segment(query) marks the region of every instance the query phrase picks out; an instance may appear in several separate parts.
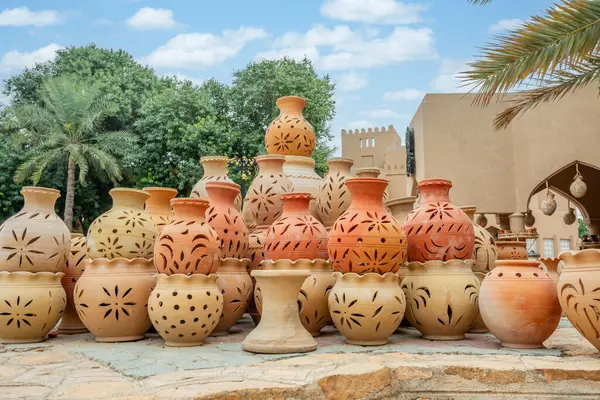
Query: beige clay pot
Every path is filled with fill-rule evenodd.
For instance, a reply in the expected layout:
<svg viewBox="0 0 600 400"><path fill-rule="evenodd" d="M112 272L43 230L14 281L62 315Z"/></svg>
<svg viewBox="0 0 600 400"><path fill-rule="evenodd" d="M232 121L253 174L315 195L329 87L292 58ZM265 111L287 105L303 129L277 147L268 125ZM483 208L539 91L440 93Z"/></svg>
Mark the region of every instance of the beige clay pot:
<svg viewBox="0 0 600 400"><path fill-rule="evenodd" d="M64 271L65 275L62 279L62 284L67 296L67 305L59 325L58 330L58 334L73 334L84 333L88 331L84 324L80 320L75 308L75 304L73 296L74 290L76 283L84 271L84 261L88 259L87 254L87 239L83 235L76 233L71 233L71 248Z"/></svg>
<svg viewBox="0 0 600 400"><path fill-rule="evenodd" d="M150 318L157 331L164 340L167 346L182 347L199 346L203 344L205 339L215 328L221 316L223 308L223 298L217 284L217 275L194 274L190 275L176 274L171 275L159 274L157 278L157 284L148 301Z"/></svg>
<svg viewBox="0 0 600 400"><path fill-rule="evenodd" d="M151 325L148 315L148 298L155 284L153 276L155 271L152 259L135 258L135 259L116 258L111 260L105 259L86 260L85 271L78 281L75 288L75 303L77 312L81 320L94 336L97 342L120 342L140 340Z"/></svg>
<svg viewBox="0 0 600 400"><path fill-rule="evenodd" d="M160 234L163 228L172 221L173 217L170 201L177 196L178 191L176 189L157 187L147 187L142 189L149 194L149 198L146 200L145 207L145 214L151 218L157 229L158 234Z"/></svg>
<svg viewBox="0 0 600 400"><path fill-rule="evenodd" d="M315 172L315 161L312 157L294 156L286 156L283 171L290 181L291 181L294 193L310 193L313 197L309 205L309 210L311 215L320 221L320 217L317 207L316 197L319 192L319 187L322 178Z"/></svg>
<svg viewBox="0 0 600 400"><path fill-rule="evenodd" d="M507 260L511 259L516 260L526 260L528 257L525 241L497 241L496 243L498 251L498 260Z"/></svg>
<svg viewBox="0 0 600 400"><path fill-rule="evenodd" d="M219 268L217 272L217 284L222 293L223 301L223 311L220 319L211 336L219 336L227 334L230 330L243 315L247 310L253 291L253 283L248 271L249 259L226 258L221 260Z"/></svg>
<svg viewBox="0 0 600 400"><path fill-rule="evenodd" d="M55 326L62 315L66 306L66 294L61 284L61 278L65 275L61 272L57 273L43 272L34 273L28 272L14 272L0 271L0 343L31 343L43 341L50 330Z"/></svg>
<svg viewBox="0 0 600 400"><path fill-rule="evenodd" d="M329 169L324 178L320 181L318 193L316 199L318 213L321 221L326 228L330 228L340 215L347 210L350 204L351 198L350 192L344 183L347 179L354 177L350 170L354 162L351 158L336 157L328 159L327 163Z"/></svg>
<svg viewBox="0 0 600 400"><path fill-rule="evenodd" d="M209 200L208 192L206 190L206 183L211 181L220 182L224 182L235 183L228 177L228 167L229 159L224 156L204 156L206 157L201 157L200 162L202 164L204 171L203 177L195 184L190 195L191 198L198 198L206 200ZM235 207L239 212L242 207L242 198L240 193L235 200Z"/></svg>
<svg viewBox="0 0 600 400"><path fill-rule="evenodd" d="M479 312L477 318L468 332L471 333L485 333L489 332L489 331ZM474 272L474 274L477 278L480 284L480 285L484 278L487 275L481 272Z"/></svg>

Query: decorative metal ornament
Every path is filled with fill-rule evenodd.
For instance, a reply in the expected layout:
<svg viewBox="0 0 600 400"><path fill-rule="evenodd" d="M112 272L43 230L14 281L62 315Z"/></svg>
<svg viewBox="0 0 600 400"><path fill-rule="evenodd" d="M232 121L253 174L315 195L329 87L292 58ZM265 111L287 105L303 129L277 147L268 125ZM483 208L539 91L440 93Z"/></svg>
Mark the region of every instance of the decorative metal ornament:
<svg viewBox="0 0 600 400"><path fill-rule="evenodd" d="M547 190L546 195L546 199L541 202L541 209L544 214L549 216L553 215L556 210L557 206L557 203L555 199L555 194L550 191L548 182L546 182L546 188Z"/></svg>
<svg viewBox="0 0 600 400"><path fill-rule="evenodd" d="M576 173L574 177L573 181L570 186L570 191L572 195L576 198L581 198L586 194L587 190L587 184L583 180L581 173L579 172L578 163L576 163Z"/></svg>
<svg viewBox="0 0 600 400"><path fill-rule="evenodd" d="M535 223L535 218L533 215L531 210L527 210L527 212L524 221L526 226L528 227L532 227Z"/></svg>

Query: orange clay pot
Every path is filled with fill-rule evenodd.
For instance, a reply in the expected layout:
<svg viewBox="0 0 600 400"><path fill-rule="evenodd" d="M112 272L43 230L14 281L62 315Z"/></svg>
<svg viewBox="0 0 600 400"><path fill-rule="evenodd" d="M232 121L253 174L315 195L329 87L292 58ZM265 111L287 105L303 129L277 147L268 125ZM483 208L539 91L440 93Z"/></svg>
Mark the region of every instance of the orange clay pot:
<svg viewBox="0 0 600 400"><path fill-rule="evenodd" d="M382 200L383 193L387 185L387 180L376 178L349 178L345 183L350 191L352 200L349 208L334 224L330 232L328 243L329 258L333 265L335 270L345 273L352 272L358 273L375 272L382 274L389 272L396 272L406 260L407 242L401 225L385 209Z"/></svg>
<svg viewBox="0 0 600 400"><path fill-rule="evenodd" d="M518 348L543 348L543 343L555 330L560 320L561 314L561 309L558 298L556 285L549 275L540 269L538 261L516 260L501 260L496 262L496 267L486 276L481 285L479 300L480 315L491 333L495 335L505 347Z"/></svg>
<svg viewBox="0 0 600 400"><path fill-rule="evenodd" d="M168 274L209 274L216 271L218 267L221 253L220 246L220 241L216 233L205 220L205 215L210 203L206 200L192 198L179 198L171 200L171 205L174 211L174 220L164 228L157 241L154 254L156 269L161 273Z"/></svg>
<svg viewBox="0 0 600 400"><path fill-rule="evenodd" d="M280 115L270 124L266 132L265 139L265 146L269 154L273 154L303 156L310 157L315 148L316 140L313 128L303 117L302 112L306 104L306 100L300 97L292 96L286 96L278 99L276 104L280 111Z"/></svg>
<svg viewBox="0 0 600 400"><path fill-rule="evenodd" d="M498 249L498 260L527 260L528 256L526 246L526 242L522 241L497 241L496 245Z"/></svg>
<svg viewBox="0 0 600 400"><path fill-rule="evenodd" d="M449 192L452 185L451 181L440 179L427 179L418 183L421 196L420 205L408 214L404 226L408 241L408 258L412 261L424 262L432 260L448 261L454 259L472 259L475 239L472 221L462 210L451 203L449 197Z"/></svg>
<svg viewBox="0 0 600 400"><path fill-rule="evenodd" d="M284 203L283 213L269 228L266 234L264 253L265 259L272 260L287 259L293 261L301 259L327 259L327 233L324 226L309 212L309 204L313 197L310 193L288 193L281 196Z"/></svg>
<svg viewBox="0 0 600 400"><path fill-rule="evenodd" d="M145 212L152 220L157 228L159 234L166 225L172 221L172 212L170 204L170 200L176 197L178 192L176 189L157 187L148 187L143 189L144 191L148 193L150 197L146 200L145 207Z"/></svg>
<svg viewBox="0 0 600 400"><path fill-rule="evenodd" d="M84 324L81 321L76 311L73 295L75 284L83 273L85 264L84 261L88 259L87 254L87 240L85 236L77 233L71 233L71 250L68 257L62 280L62 284L67 296L67 304L58 329L58 334L73 334L84 333L88 331Z"/></svg>
<svg viewBox="0 0 600 400"><path fill-rule="evenodd" d="M240 193L240 186L234 183L213 181L206 183L206 188L209 197L210 205L206 213L206 219L211 228L213 228L221 240L221 258L245 258L247 254L249 245L248 230L240 212L235 208L234 203L235 199Z"/></svg>

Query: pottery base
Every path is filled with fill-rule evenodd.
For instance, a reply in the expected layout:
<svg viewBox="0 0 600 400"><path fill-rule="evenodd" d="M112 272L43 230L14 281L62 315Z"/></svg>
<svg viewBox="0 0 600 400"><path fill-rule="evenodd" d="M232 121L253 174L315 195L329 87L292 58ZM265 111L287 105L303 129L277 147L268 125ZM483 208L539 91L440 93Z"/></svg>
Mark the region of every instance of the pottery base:
<svg viewBox="0 0 600 400"><path fill-rule="evenodd" d="M447 336L441 335L423 335L422 338L427 340L442 341L450 341L461 340L465 339L465 334L460 334L462 335L451 335Z"/></svg>
<svg viewBox="0 0 600 400"><path fill-rule="evenodd" d="M175 342L165 341L165 345L171 347L189 347L202 346L204 343L204 341L196 342Z"/></svg>
<svg viewBox="0 0 600 400"><path fill-rule="evenodd" d="M347 344L362 346L377 346L384 345L388 343L388 340L370 341L362 341L350 340L346 339Z"/></svg>
<svg viewBox="0 0 600 400"><path fill-rule="evenodd" d="M209 335L215 337L224 336L228 334L230 332L228 331L214 331Z"/></svg>
<svg viewBox="0 0 600 400"><path fill-rule="evenodd" d="M309 332L313 337L317 337L321 335L321 332L319 331L317 332Z"/></svg>
<svg viewBox="0 0 600 400"><path fill-rule="evenodd" d="M468 333L482 334L487 333L490 331L486 328L475 328L470 330L469 329Z"/></svg>
<svg viewBox="0 0 600 400"><path fill-rule="evenodd" d="M87 328L81 328L65 329L59 328L57 332L58 334L65 335L80 334L87 333L89 332Z"/></svg>
<svg viewBox="0 0 600 400"><path fill-rule="evenodd" d="M526 344L510 343L500 342L503 347L519 349L537 349L544 348L543 344Z"/></svg>
<svg viewBox="0 0 600 400"><path fill-rule="evenodd" d="M46 339L44 338L33 338L29 339L0 339L0 343L3 344L18 344L37 343L42 342Z"/></svg>
<svg viewBox="0 0 600 400"><path fill-rule="evenodd" d="M125 342L136 341L141 340L145 338L144 335L135 335L133 336L111 337L95 337L95 341L98 342L104 342L108 343L115 342Z"/></svg>

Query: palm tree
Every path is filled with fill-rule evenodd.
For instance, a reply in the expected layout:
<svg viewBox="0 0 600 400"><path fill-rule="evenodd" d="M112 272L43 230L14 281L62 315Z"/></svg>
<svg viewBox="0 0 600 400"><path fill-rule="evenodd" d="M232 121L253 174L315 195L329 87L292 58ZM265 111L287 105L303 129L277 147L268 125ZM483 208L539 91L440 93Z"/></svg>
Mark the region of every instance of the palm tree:
<svg viewBox="0 0 600 400"><path fill-rule="evenodd" d="M18 168L14 177L15 183L22 183L30 179L36 186L48 167L59 164L67 164L67 184L64 215L64 221L70 230L72 228L76 173L80 183L84 184L89 171L101 176L103 175L114 182L121 179L121 169L116 156L122 155L135 141L135 137L127 131L104 132L100 130L103 119L116 113L118 107L104 95L96 85L86 83L69 76L46 79L41 88L41 104L24 104L9 109L8 126L17 129L16 136L32 149L32 154Z"/></svg>
<svg viewBox="0 0 600 400"><path fill-rule="evenodd" d="M495 117L494 126L497 130L508 126L515 117L541 103L554 101L592 82L600 82L600 0L563 0L562 3L548 9L543 16L535 16L508 32L494 37L470 65L469 70L460 74L465 85L473 85L478 92L473 104L484 106L488 105L496 94L505 93L512 89L522 89L512 101L512 105ZM468 0L474 4L487 4L493 0Z"/></svg>

